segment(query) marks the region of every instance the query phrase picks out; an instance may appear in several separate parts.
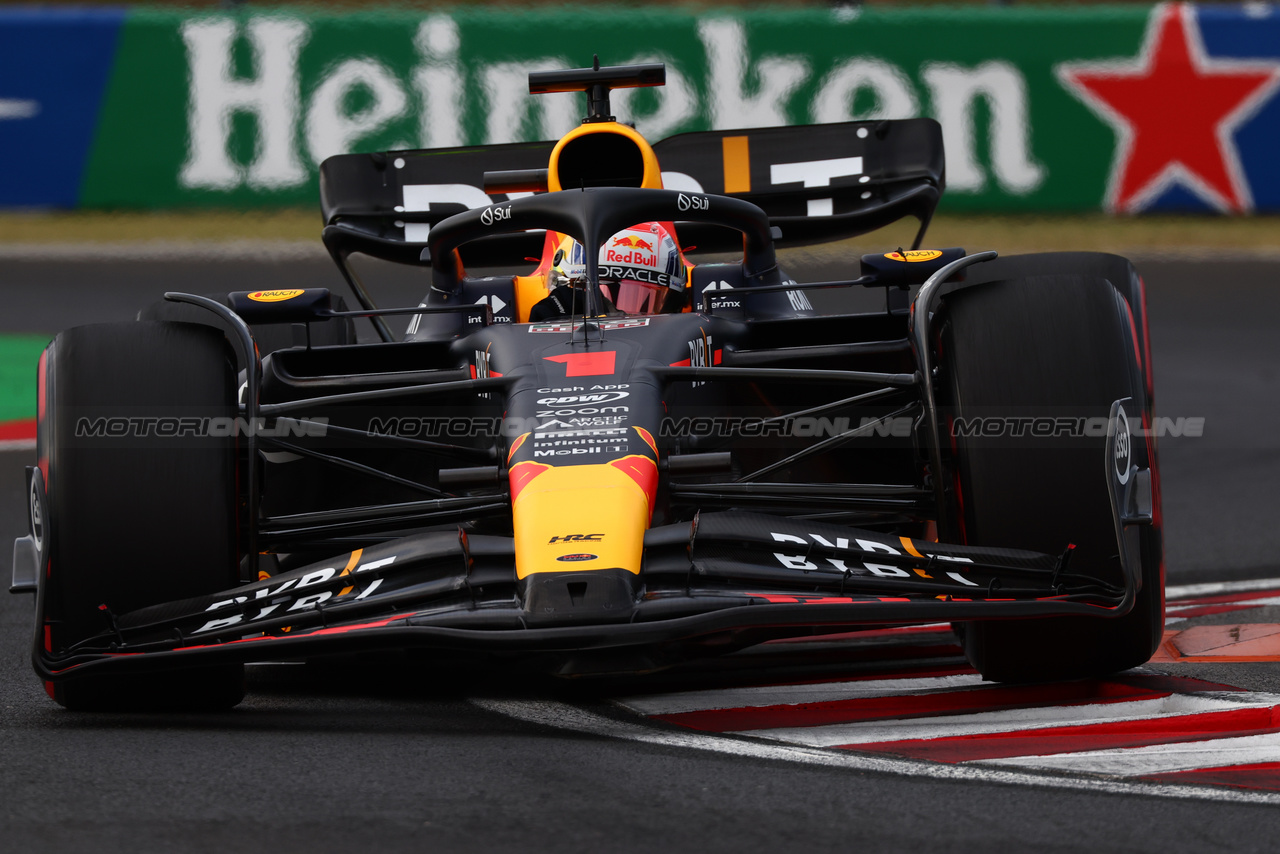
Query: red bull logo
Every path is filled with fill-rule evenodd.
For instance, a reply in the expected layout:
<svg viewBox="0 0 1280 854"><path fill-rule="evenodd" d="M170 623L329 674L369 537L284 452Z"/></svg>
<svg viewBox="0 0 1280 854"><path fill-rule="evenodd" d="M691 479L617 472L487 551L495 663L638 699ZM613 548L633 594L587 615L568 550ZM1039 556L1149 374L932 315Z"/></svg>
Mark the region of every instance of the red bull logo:
<svg viewBox="0 0 1280 854"><path fill-rule="evenodd" d="M625 235L623 236L614 238L611 247L625 246L634 249L642 249L648 252L654 252L653 247L651 242L634 235Z"/></svg>
<svg viewBox="0 0 1280 854"><path fill-rule="evenodd" d="M645 254L639 250L627 252L617 252L612 249L607 249L603 260L607 263L631 265L653 268L657 268L657 254Z"/></svg>

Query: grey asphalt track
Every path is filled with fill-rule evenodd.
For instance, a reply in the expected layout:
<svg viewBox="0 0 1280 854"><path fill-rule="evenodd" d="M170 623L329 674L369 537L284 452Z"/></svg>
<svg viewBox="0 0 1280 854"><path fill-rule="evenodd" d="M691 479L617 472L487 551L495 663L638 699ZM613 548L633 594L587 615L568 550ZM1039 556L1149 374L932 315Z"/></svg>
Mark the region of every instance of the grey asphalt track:
<svg viewBox="0 0 1280 854"><path fill-rule="evenodd" d="M193 717L84 716L63 712L45 697L27 662L32 609L29 598L0 596L0 848L13 852L329 851L1023 851L1272 851L1280 837L1280 808L905 778L681 750L546 729L493 714L468 703L468 697L565 697L590 705L593 689L414 666L373 670L351 663L251 669L250 698L231 714ZM1161 441L1170 583L1280 575L1280 489L1280 335L1280 267L1262 263L1145 263L1159 414L1206 418L1204 436ZM156 262L129 263L6 263L0 274L6 308L0 332L49 332L78 323L127 318L165 290L203 291L340 284L326 263ZM0 453L0 545L23 531L22 469L32 453ZM380 295L385 303L416 301L425 284L414 271L399 271ZM1273 689L1274 673L1234 669L1229 674L1199 667L1194 675ZM791 271L804 280L845 273L816 266ZM8 578L8 546L2 546L0 564Z"/></svg>

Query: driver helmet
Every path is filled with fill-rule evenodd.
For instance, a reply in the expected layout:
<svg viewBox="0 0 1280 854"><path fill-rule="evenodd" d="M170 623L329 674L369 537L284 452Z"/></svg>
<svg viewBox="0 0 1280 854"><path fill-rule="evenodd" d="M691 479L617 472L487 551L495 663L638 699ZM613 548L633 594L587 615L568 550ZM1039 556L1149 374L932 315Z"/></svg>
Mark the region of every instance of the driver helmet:
<svg viewBox="0 0 1280 854"><path fill-rule="evenodd" d="M598 261L599 283L606 296L624 313L648 315L663 312L670 296L683 300L687 277L687 269L675 240L666 227L655 221L630 227L613 235L601 246Z"/></svg>
<svg viewBox="0 0 1280 854"><path fill-rule="evenodd" d="M586 273L586 259L583 247L572 238L568 236L563 236L558 245L553 260L549 285L553 288L559 285L578 285L584 280Z"/></svg>
<svg viewBox="0 0 1280 854"><path fill-rule="evenodd" d="M683 304L688 271L674 239L666 227L656 221L637 225L614 234L601 246L598 258L598 272L601 291L617 311L644 315L661 313L671 302ZM549 290L564 285L578 287L586 278L585 248L570 236L563 236L556 248L548 279Z"/></svg>

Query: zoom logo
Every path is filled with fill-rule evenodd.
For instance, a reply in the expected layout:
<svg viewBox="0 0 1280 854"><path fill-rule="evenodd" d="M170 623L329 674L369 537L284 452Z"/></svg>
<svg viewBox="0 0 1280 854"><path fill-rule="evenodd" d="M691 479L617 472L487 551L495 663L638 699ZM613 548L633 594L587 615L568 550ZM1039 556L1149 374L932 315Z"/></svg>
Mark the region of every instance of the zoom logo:
<svg viewBox="0 0 1280 854"><path fill-rule="evenodd" d="M678 209L682 212L686 212L690 210L703 211L709 210L710 203L708 198L704 196L688 196L681 192L677 198L677 203Z"/></svg>
<svg viewBox="0 0 1280 854"><path fill-rule="evenodd" d="M510 206L500 207L493 206L485 209L480 217L483 224L487 225L492 225L496 222L500 222L511 219L512 214Z"/></svg>

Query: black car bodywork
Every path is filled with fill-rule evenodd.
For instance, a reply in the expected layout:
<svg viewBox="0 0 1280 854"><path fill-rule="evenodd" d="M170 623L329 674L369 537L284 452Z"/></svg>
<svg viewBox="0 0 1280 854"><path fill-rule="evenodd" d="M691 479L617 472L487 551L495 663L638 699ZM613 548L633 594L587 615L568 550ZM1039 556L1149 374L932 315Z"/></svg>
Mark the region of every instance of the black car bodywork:
<svg viewBox="0 0 1280 854"><path fill-rule="evenodd" d="M613 174L625 155L585 149L573 166L580 186L465 209L447 204L406 212L407 188L450 177L486 187L477 174L496 161L510 169L487 184L544 188L540 167L569 149L552 143L334 157L322 167L325 238L360 307L344 312L324 289L296 289L276 301L168 295L225 332L241 372L236 490L240 585L126 609L104 601L100 631L59 648L38 629L33 661L44 680L381 649L473 650L551 660L563 673L649 669L774 638L888 624L1081 618L1090 625L1124 618L1160 578L1139 540L1158 520L1153 448L1134 425L1150 405L1127 397L1105 402L1107 430L1091 439L1090 496L1108 512L1114 538L1086 569L1075 560L1070 536L1034 549L970 541L956 461L955 396L942 387L949 355L939 345L948 301L964 291L1064 267L1114 269L1112 261L1073 257L1000 267L993 252L901 250L863 258L861 277L840 282L795 283L778 265L774 247L858 234L908 214L927 224L943 188L941 134L929 119L685 135L653 147L665 168L696 177L706 192L627 185ZM617 230L645 221L673 222L684 247L742 247L742 261L694 267L687 312L643 317L609 315L585 298L581 313L548 323L526 323L528 282L514 276L468 277L466 263L506 264L537 252L548 229L597 247ZM318 345L308 339L266 354L254 337L269 326L330 324L397 313L415 317L404 340ZM379 310L347 261L357 251L430 269L430 290L422 306ZM15 590L34 590L43 621L49 562L39 524L59 516L39 465L30 471L34 530L15 547ZM770 159L794 155L798 141L811 161L859 159L859 173L820 184L769 188ZM1135 361L1119 369L1149 393L1145 330L1137 331L1133 284L1113 281L1117 322L1132 331ZM883 310L853 313L815 311L810 294L882 288ZM724 195L731 176L716 157L730 135L750 140L749 190ZM405 226L416 221L430 229L425 241L406 240ZM595 255L588 252L588 282L597 277ZM816 198L830 214L809 215Z"/></svg>

